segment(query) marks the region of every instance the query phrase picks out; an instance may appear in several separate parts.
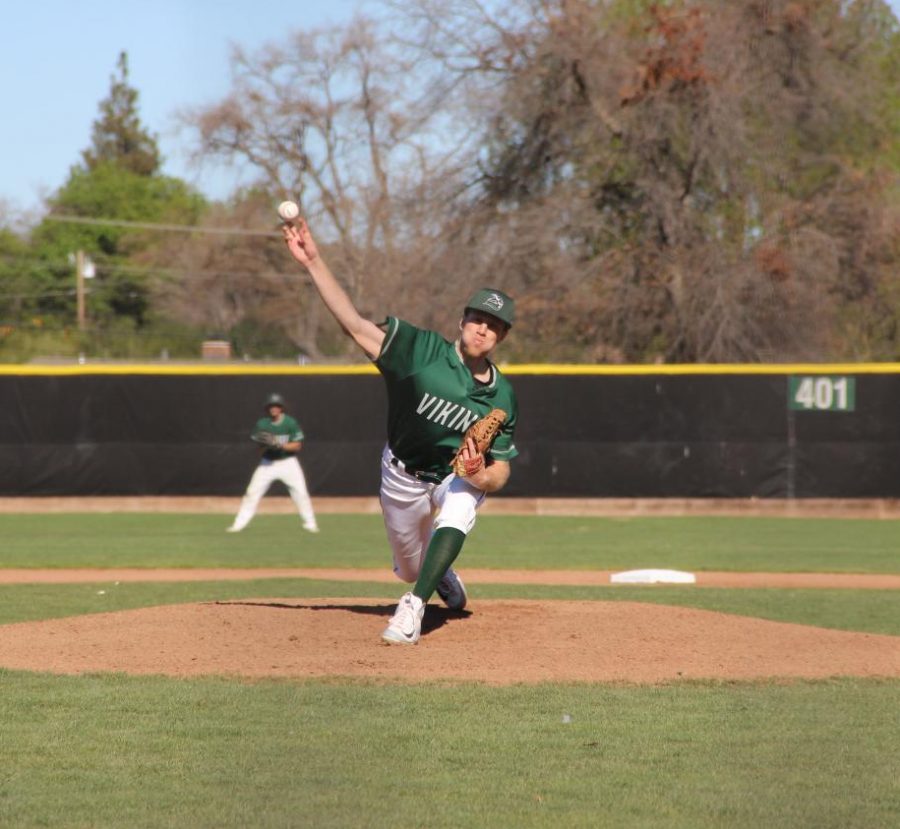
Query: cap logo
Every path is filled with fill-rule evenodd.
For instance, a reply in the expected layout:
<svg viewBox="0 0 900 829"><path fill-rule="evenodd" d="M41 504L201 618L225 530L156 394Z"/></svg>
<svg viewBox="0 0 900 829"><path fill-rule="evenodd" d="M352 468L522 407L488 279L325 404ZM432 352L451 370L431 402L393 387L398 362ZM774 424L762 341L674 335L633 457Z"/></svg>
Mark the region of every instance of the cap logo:
<svg viewBox="0 0 900 829"><path fill-rule="evenodd" d="M504 303L503 299L496 293L492 293L482 301L482 305L492 308L498 311L503 307Z"/></svg>

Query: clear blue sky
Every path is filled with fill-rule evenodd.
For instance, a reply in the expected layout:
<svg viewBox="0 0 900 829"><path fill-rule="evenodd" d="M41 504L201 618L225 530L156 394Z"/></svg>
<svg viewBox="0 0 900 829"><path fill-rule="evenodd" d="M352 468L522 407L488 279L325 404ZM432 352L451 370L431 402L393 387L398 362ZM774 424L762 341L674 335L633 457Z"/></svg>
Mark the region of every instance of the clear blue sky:
<svg viewBox="0 0 900 829"><path fill-rule="evenodd" d="M222 172L201 177L187 167L174 132L174 112L180 108L214 102L229 91L228 54L231 43L253 51L267 43L283 41L290 31L348 22L357 10L373 9L368 0L297 0L262 5L241 0L42 0L42 2L9 2L3 12L4 45L0 52L0 72L3 127L0 131L0 200L17 212L39 211L43 199L65 183L70 167L80 161L80 152L89 145L91 126L97 116L99 102L107 96L120 51L128 52L131 85L139 91L139 111L144 125L159 137L166 173L188 180L212 198L226 196L237 183ZM899 18L900 0L888 0Z"/></svg>
<svg viewBox="0 0 900 829"><path fill-rule="evenodd" d="M97 118L99 104L108 94L120 51L128 52L130 84L139 91L138 110L145 126L157 136L165 161L164 172L189 180L213 198L229 194L234 183L221 173L200 178L187 167L174 132L174 112L180 108L211 103L223 97L230 88L228 57L231 44L253 51L270 42L282 42L292 30L347 23L357 9L366 10L366 0L300 0L263 4L237 0L45 0L3 4L4 45L0 52L2 123L0 130L0 200L16 212L33 211L67 180L70 167L81 160L81 151L89 146L92 123Z"/></svg>

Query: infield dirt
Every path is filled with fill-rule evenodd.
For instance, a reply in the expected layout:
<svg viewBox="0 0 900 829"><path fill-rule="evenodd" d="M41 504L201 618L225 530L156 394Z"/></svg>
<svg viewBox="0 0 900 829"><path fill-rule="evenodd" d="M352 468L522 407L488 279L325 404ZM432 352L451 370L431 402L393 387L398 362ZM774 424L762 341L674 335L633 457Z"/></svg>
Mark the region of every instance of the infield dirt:
<svg viewBox="0 0 900 829"><path fill-rule="evenodd" d="M265 599L184 604L0 626L0 667L65 674L119 672L189 677L212 675L246 677L354 677L393 681L474 681L496 684L573 681L651 683L689 679L818 678L836 676L900 677L900 637L831 630L680 607L634 602L503 600L477 600L469 610L455 614L434 603L427 609L421 642L415 646L388 646L379 637L396 604L378 599ZM152 581L154 571L144 571L144 577Z"/></svg>

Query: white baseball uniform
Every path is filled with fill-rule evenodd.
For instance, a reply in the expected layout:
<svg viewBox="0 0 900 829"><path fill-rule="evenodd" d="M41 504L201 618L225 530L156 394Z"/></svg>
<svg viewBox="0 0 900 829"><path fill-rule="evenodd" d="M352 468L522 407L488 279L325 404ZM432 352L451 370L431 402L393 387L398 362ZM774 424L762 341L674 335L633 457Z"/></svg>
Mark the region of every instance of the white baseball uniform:
<svg viewBox="0 0 900 829"><path fill-rule="evenodd" d="M266 448L244 494L236 517L229 531L238 532L245 528L254 516L261 499L275 481L280 481L286 486L302 520L304 529L318 533L318 526L302 469L296 456L282 448L287 443L301 442L304 436L297 421L289 415L283 413L276 421L268 417L260 419L255 426L254 433L268 432L274 435L280 445Z"/></svg>
<svg viewBox="0 0 900 829"><path fill-rule="evenodd" d="M382 455L380 499L384 521L393 556L393 570L401 581L412 583L417 580L432 533L442 527L452 527L468 535L475 523L477 510L484 500L486 493L451 473L439 482L422 480L405 471L386 445Z"/></svg>

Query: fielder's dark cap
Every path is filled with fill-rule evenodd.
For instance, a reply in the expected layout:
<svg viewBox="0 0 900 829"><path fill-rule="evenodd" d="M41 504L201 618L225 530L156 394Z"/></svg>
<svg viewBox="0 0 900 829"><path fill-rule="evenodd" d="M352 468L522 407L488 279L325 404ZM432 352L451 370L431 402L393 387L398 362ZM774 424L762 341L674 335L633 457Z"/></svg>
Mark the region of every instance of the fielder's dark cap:
<svg viewBox="0 0 900 829"><path fill-rule="evenodd" d="M502 291L492 288L483 288L476 292L469 300L465 306L466 310L471 309L480 311L492 315L511 327L514 320L514 300Z"/></svg>
<svg viewBox="0 0 900 829"><path fill-rule="evenodd" d="M267 409L272 406L280 406L283 410L286 406L284 399L280 394L274 393L268 396L265 402L265 408Z"/></svg>

